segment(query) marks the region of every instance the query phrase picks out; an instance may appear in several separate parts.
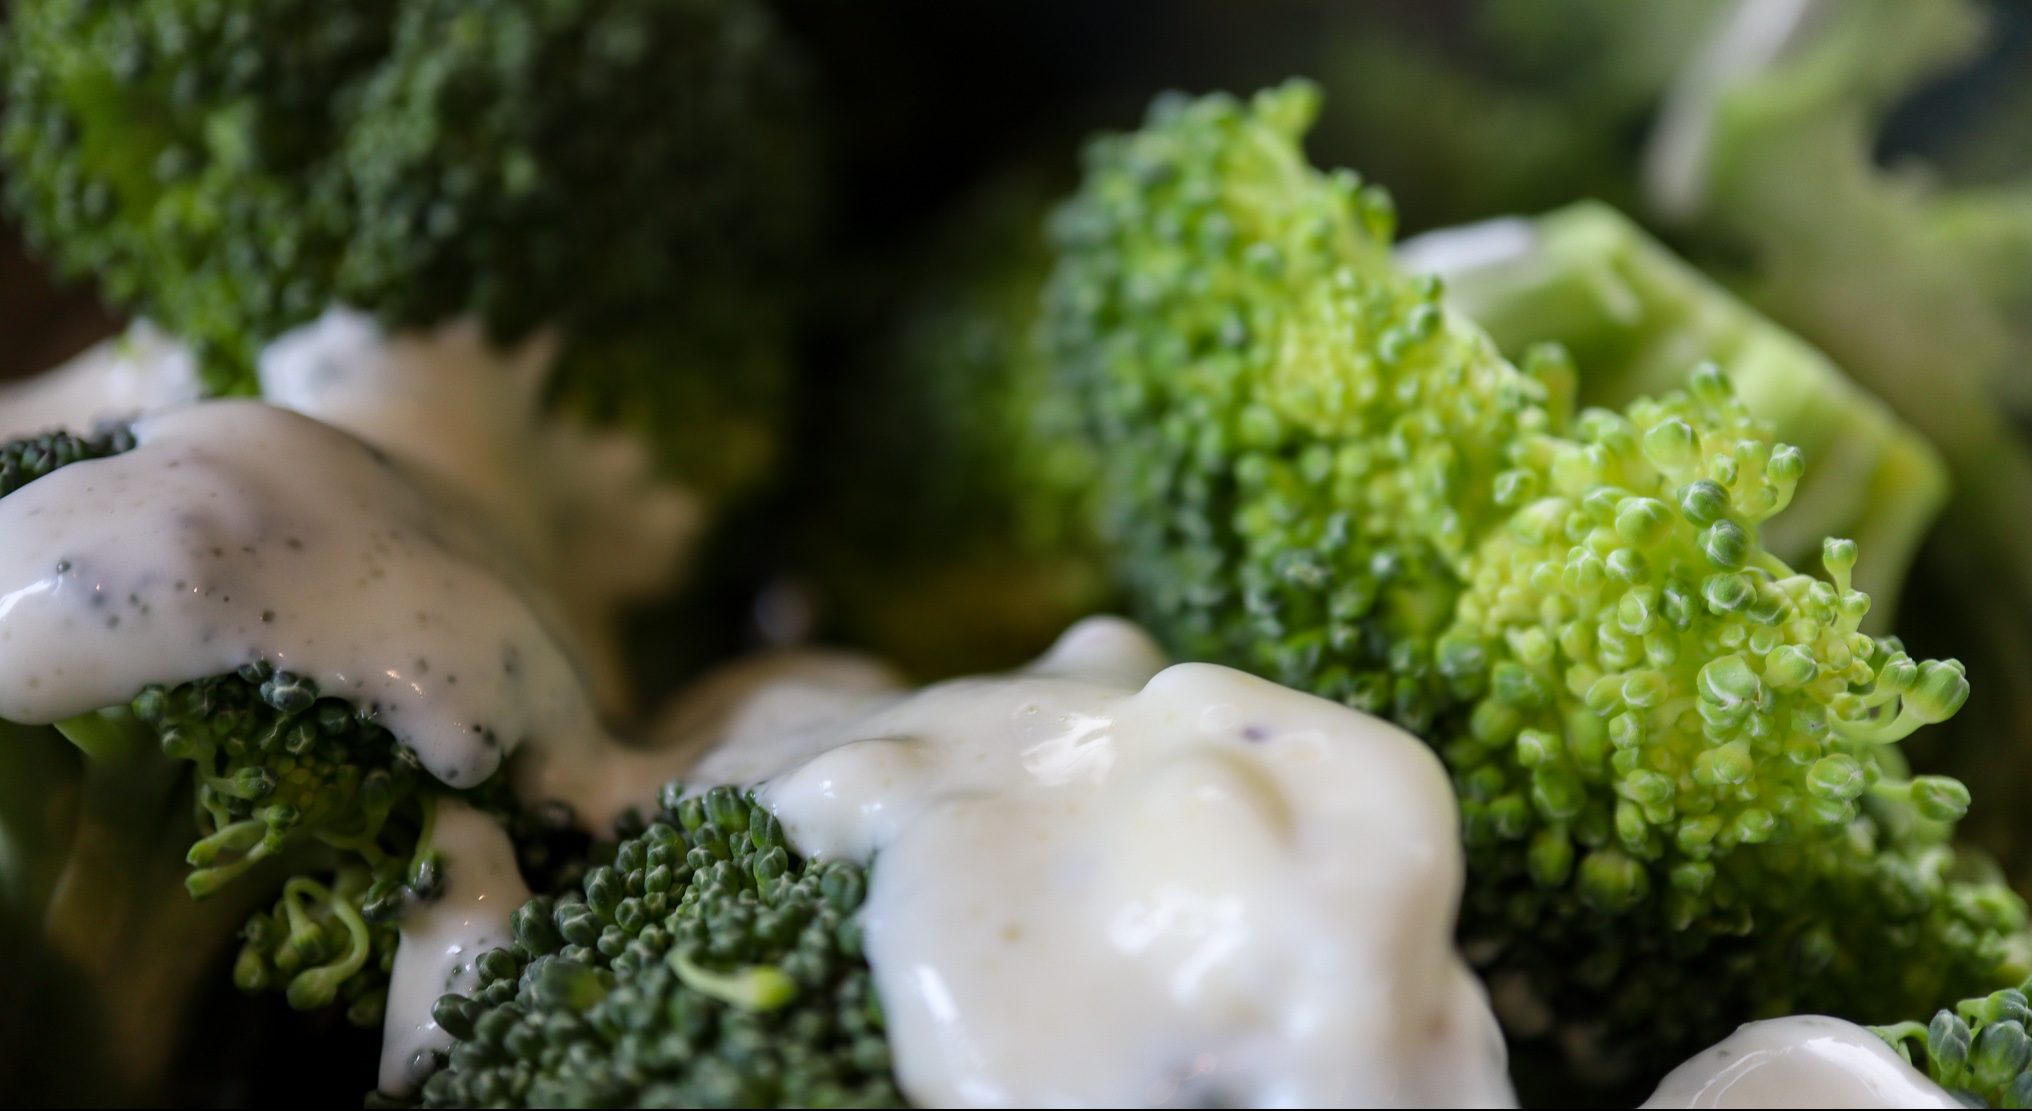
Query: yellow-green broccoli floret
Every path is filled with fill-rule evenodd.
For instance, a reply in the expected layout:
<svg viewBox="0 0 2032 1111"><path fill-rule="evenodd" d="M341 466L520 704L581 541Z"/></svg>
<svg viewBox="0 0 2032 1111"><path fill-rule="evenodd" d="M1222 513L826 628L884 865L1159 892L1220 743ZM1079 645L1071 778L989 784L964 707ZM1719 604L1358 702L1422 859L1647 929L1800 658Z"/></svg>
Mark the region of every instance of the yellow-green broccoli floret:
<svg viewBox="0 0 2032 1111"><path fill-rule="evenodd" d="M1750 1015L1809 1009L1851 1014L1923 1009L2011 978L2025 908L1949 844L1969 794L1953 780L1910 776L1891 742L1955 712L1969 689L1958 663L1921 660L1858 630L1869 600L1850 585L1856 545L1828 541L1825 580L1793 570L1762 546L1760 528L1791 501L1805 467L1801 452L1775 442L1712 367L1694 371L1686 388L1615 410L1572 411L1573 373L1562 353L1541 350L1514 367L1477 328L1445 307L1439 282L1404 275L1391 261L1392 207L1380 189L1308 166L1298 144L1318 104L1310 86L1294 83L1244 102L1224 96L1161 99L1143 130L1092 144L1083 188L1055 219L1060 258L1046 299L1050 352L1064 387L1084 399L1101 459L1103 523L1123 584L1174 653L1225 661L1395 719L1430 740L1448 761L1460 794L1471 869L1463 941L1487 973L1550 1005L1571 1049L1598 1051L1588 1030L1644 1028L1628 1062L1660 1063Z"/></svg>

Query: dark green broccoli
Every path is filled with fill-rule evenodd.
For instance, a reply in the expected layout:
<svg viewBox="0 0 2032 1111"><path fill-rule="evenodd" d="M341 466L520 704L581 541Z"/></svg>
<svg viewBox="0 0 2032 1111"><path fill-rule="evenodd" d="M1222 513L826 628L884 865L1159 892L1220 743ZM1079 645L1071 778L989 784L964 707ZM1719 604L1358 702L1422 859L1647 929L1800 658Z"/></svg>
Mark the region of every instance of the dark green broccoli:
<svg viewBox="0 0 2032 1111"><path fill-rule="evenodd" d="M1014 176L994 183L934 225L927 243L885 283L877 328L854 373L840 376L838 399L823 405L802 472L813 477L803 563L819 590L830 629L925 677L994 670L1033 657L1075 619L1098 608L1106 586L1081 530L1095 464L1064 398L1051 390L1034 329L1050 257L1043 230L1051 193L1038 181Z"/></svg>
<svg viewBox="0 0 2032 1111"><path fill-rule="evenodd" d="M456 1042L421 1090L424 1106L899 1107L881 1010L861 948L856 913L867 889L864 871L852 863L808 861L790 852L776 818L743 792L724 786L690 797L675 783L663 788L658 819L619 846L613 864L588 871L581 889L554 899L539 896L514 912L514 945L479 958L479 985L470 996L446 995L433 1015Z"/></svg>
<svg viewBox="0 0 2032 1111"><path fill-rule="evenodd" d="M10 200L35 243L69 273L96 278L108 297L202 346L214 390L252 393L252 355L260 343L340 302L373 311L391 325L424 324L471 312L505 340L551 324L595 336L681 305L705 286L750 289L782 279L781 265L810 222L798 68L764 8L750 0L577 0L532 4L396 0L219 4L198 0L31 0L15 6L3 45L9 103L0 134Z"/></svg>
<svg viewBox="0 0 2032 1111"><path fill-rule="evenodd" d="M45 476L61 466L86 459L101 458L133 447L132 433L126 426L116 424L88 433L59 431L28 437L0 445L0 497L5 497L29 482Z"/></svg>
<svg viewBox="0 0 2032 1111"><path fill-rule="evenodd" d="M1299 83L1245 101L1161 98L1143 130L1092 144L1083 189L1055 217L1060 258L1046 297L1049 352L1064 387L1081 399L1103 471L1098 496L1113 563L1142 614L1175 654L1227 662L1394 719L1433 742L1460 793L1470 871L1462 938L1504 999L1547 1003L1564 1043L1604 1071L1668 1064L1750 1015L1808 1009L1848 1015L1924 1009L2023 975L2025 907L1950 840L1970 798L1960 782L1909 773L1892 742L1956 712L1969 689L1958 663L1914 660L1894 641L1860 633L1869 598L1851 585L1855 543L1827 541L1824 579L1791 569L1760 543L1761 526L1791 502L1805 469L1799 451L1775 442L1712 366L1693 373L1686 388L1610 410L1573 411L1573 371L1561 352L1542 351L1512 367L1483 333L1444 307L1440 282L1402 274L1391 261L1392 205L1380 189L1308 166L1299 145L1318 100ZM1508 1008L1512 1034L1535 1033L1531 1007Z"/></svg>
<svg viewBox="0 0 2032 1111"><path fill-rule="evenodd" d="M1375 179L1390 181L1402 198L1406 226L1423 228L1518 212L1538 211L1585 195L1618 203L1636 200L1635 148L1651 115L1702 33L1728 12L1722 0L1682 0L1673 4L1638 6L1614 0L1479 0L1449 7L1443 19L1418 6L1316 5L1321 25L1299 55L1323 85L1329 106L1313 139L1316 152L1328 160L1357 159Z"/></svg>

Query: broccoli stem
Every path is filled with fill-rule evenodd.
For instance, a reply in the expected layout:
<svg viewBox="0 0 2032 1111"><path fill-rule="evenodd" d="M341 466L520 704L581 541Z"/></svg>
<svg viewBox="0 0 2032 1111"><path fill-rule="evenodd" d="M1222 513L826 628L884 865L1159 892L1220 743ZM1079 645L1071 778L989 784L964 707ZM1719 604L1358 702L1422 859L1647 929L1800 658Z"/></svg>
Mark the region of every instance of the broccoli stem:
<svg viewBox="0 0 2032 1111"><path fill-rule="evenodd" d="M18 1018L37 1022L37 1041L51 1051L23 1056L9 1095L18 1098L125 1102L156 1098L189 1039L202 1034L185 1026L210 985L224 984L217 968L247 914L259 902L260 885L243 885L227 897L198 903L183 893L184 849L194 800L187 765L160 755L144 727L123 712L70 719L59 728L86 756L65 770L55 767L62 748L49 736L0 737L0 781L24 772L40 794L66 797L45 811L41 838L15 841L29 859L12 861L9 871L44 875L22 886L18 919L29 920L20 989L9 1001ZM0 826L22 827L0 815Z"/></svg>

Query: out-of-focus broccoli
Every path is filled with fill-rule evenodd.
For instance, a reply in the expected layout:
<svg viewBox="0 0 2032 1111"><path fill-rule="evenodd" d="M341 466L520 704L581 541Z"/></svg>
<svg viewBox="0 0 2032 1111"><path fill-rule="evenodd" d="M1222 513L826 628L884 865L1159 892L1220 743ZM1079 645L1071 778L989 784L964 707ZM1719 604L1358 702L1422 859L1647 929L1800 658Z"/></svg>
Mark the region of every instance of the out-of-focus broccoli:
<svg viewBox="0 0 2032 1111"><path fill-rule="evenodd" d="M437 1022L457 1040L421 1090L424 1106L890 1107L903 1105L891 1074L882 1013L862 951L856 913L867 889L862 869L848 862L811 862L791 853L776 817L751 798L728 786L687 798L681 783L663 789L661 814L641 834L621 843L612 865L590 870L580 890L530 901L513 914L514 945L481 956L476 990L442 998L433 1010Z"/></svg>
<svg viewBox="0 0 2032 1111"><path fill-rule="evenodd" d="M1654 135L1647 168L1652 206L1664 217L1702 234L1718 270L1736 280L1755 303L1820 347L1934 441L1955 473L1958 516L2024 493L2025 451L2006 447L2010 429L1993 397L2012 376L2009 356L2027 327L2017 315L2032 254L2009 257L2032 241L2023 189L1997 185L1966 191L1931 189L1919 173L1886 171L1873 160L1878 124L1893 103L1914 85L1967 56L1982 39L1981 9L1963 2L1914 4L1869 0L1852 4L1804 3L1787 10L1788 20L1761 19L1753 6L1739 6L1680 84Z"/></svg>
<svg viewBox="0 0 2032 1111"><path fill-rule="evenodd" d="M1051 195L1037 180L1014 178L996 182L934 226L927 245L903 265L860 373L844 376L842 396L822 410L805 471L820 488L802 503L821 507L807 531L808 566L833 630L924 677L1004 668L1034 656L1074 619L1099 607L1105 582L1090 554L1083 500L1096 467L1065 397L1051 390L1037 344L1037 315L1050 257L1043 230ZM852 466L826 466L824 459L852 459Z"/></svg>
<svg viewBox="0 0 2032 1111"><path fill-rule="evenodd" d="M392 325L424 324L472 312L505 339L554 323L593 333L615 326L614 316L677 305L706 282L729 288L780 262L809 219L795 61L761 5L744 0L589 0L531 5L379 0L336 7L300 0L249 6L174 0L33 0L15 6L3 47L10 97L0 145L11 165L8 194L35 242L71 273L95 277L110 298L207 347L215 390L251 392L252 347L340 302L373 311Z"/></svg>
<svg viewBox="0 0 2032 1111"><path fill-rule="evenodd" d="M195 345L211 393L256 393L255 359L265 342L339 304L368 311L392 329L473 315L503 344L549 328L565 335L551 391L571 409L644 432L671 474L709 493L752 488L773 462L787 376L799 253L810 238L817 194L799 57L758 0L575 0L530 5L429 0L221 5L195 0L32 0L15 6L0 46L9 99L0 130L9 199L35 244L69 274L96 279L107 298Z"/></svg>
<svg viewBox="0 0 2032 1111"><path fill-rule="evenodd" d="M1683 385L1687 367L1705 358L1718 364L1754 416L1770 424L1774 438L1798 448L1812 461L1787 512L1768 521L1760 536L1766 547L1792 564L1813 560L1825 536L1854 538L1872 557L1854 570L1855 585L1873 598L1872 627L1885 625L1919 544L1948 493L1945 469L1934 449L1822 354L1712 282L1614 209L1587 201L1531 220L1508 218L1429 234L1404 244L1398 257L1407 268L1443 278L1449 302L1482 327L1512 359L1521 359L1536 343L1557 343L1571 354L1578 372L1578 403L1614 408Z"/></svg>
<svg viewBox="0 0 2032 1111"><path fill-rule="evenodd" d="M1674 4L1640 6L1608 0L1485 0L1477 3L1433 6L1317 5L1323 21L1311 62L1329 103L1312 145L1326 160L1358 160L1376 179L1389 181L1403 196L1405 223L1420 228L1516 212L1541 210L1583 196L1633 202L1637 194L1634 155L1647 120L1702 33L1726 12L1722 0L1684 0Z"/></svg>
<svg viewBox="0 0 2032 1111"><path fill-rule="evenodd" d="M1695 372L1687 388L1613 410L1572 411L1573 372L1561 354L1542 351L1513 368L1485 335L1444 306L1440 282L1402 274L1391 262L1392 205L1379 189L1309 167L1298 147L1318 99L1300 83L1255 98L1160 99L1143 131L1094 143L1082 191L1055 218L1061 256L1046 298L1051 355L1066 387L1084 400L1104 473L1100 498L1115 565L1141 610L1176 653L1220 659L1393 718L1433 741L1451 767L1461 799L1471 871L1462 936L1504 996L1549 1004L1566 1045L1602 1069L1668 1062L1750 1014L1799 1010L1876 1014L1894 1004L1915 1011L2011 977L2022 961L2023 904L1950 844L1969 793L1956 781L1908 775L1891 742L1955 712L1968 694L1959 664L1919 660L1858 630L1870 602L1851 585L1855 543L1827 541L1824 579L1794 571L1763 546L1759 530L1792 500L1805 466L1799 451L1774 442L1712 367ZM1533 1007L1510 1007L1513 1034L1537 1033Z"/></svg>

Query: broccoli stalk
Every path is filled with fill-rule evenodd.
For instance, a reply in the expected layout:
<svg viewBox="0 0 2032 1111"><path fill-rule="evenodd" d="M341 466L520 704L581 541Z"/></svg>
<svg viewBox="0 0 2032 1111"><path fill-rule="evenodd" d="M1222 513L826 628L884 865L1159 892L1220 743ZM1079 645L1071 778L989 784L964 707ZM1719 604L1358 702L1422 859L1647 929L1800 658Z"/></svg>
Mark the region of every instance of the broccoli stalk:
<svg viewBox="0 0 2032 1111"><path fill-rule="evenodd" d="M1856 544L1827 541L1824 579L1793 570L1762 544L1763 526L1791 503L1805 469L1801 452L1775 442L1712 366L1663 397L1574 413L1572 367L1554 351L1512 367L1484 334L1444 306L1440 282L1402 274L1391 262L1392 206L1380 189L1308 166L1298 145L1318 105L1311 87L1293 83L1244 103L1224 96L1160 99L1143 130L1092 144L1083 189L1055 217L1060 258L1045 299L1050 358L1088 412L1112 561L1137 607L1175 654L1226 662L1393 719L1433 742L1460 793L1470 878L1463 918L1464 947L1499 984L1497 997L1547 1004L1562 1042L1604 1074L1674 1061L1751 1013L1918 1011L2023 974L2025 907L1950 841L1969 795L1956 781L1908 774L1893 742L1958 710L1969 687L1954 661L1921 661L1859 629L1870 602L1852 583ZM1509 1008L1512 1035L1535 1034L1534 1007ZM1644 1032L1609 1053L1602 1030Z"/></svg>
<svg viewBox="0 0 2032 1111"><path fill-rule="evenodd" d="M1392 182L1402 197L1406 225L1421 228L1545 208L1583 194L1619 203L1635 199L1639 188L1630 158L1631 141L1679 71L1692 44L1727 12L1725 0L1681 0L1671 4L1638 6L1611 0L1483 0L1447 9L1447 18L1435 19L1419 7L1317 5L1305 55L1331 106L1314 137L1316 149L1328 159L1358 158L1375 178Z"/></svg>
<svg viewBox="0 0 2032 1111"><path fill-rule="evenodd" d="M1477 323L1514 359L1539 343L1557 343L1571 354L1578 371L1579 403L1614 408L1682 385L1689 363L1710 358L1720 366L1754 415L1771 425L1775 438L1799 448L1815 465L1803 476L1790 508L1763 529L1764 545L1791 563L1813 559L1825 535L1855 538L1873 558L1853 571L1857 588L1872 596L1872 626L1887 622L1912 557L1947 495L1947 474L1935 450L1823 355L1710 281L1618 212L1598 203L1581 203L1528 221L1508 219L1428 234L1405 243L1399 258L1409 268L1443 277L1449 303Z"/></svg>
<svg viewBox="0 0 2032 1111"><path fill-rule="evenodd" d="M432 1107L507 1106L894 1107L903 1103L893 1081L882 1016L853 917L867 891L863 869L845 861L808 861L790 852L777 819L750 796L727 786L690 796L675 782L662 789L658 819L618 847L612 864L589 871L580 888L555 899L540 895L513 913L514 945L480 956L478 985L470 995L446 995L434 1006L434 1019L456 1040L422 1088L422 1103Z"/></svg>
<svg viewBox="0 0 2032 1111"><path fill-rule="evenodd" d="M223 985L219 966L261 890L252 882L204 903L185 896L183 849L189 838L193 797L187 766L159 755L123 713L65 721L60 740L55 729L0 726L0 916L13 928L6 955L10 1022L33 1023L34 1028L9 1031L8 1044L22 1047L32 1035L41 1052L8 1054L7 1090L23 1100L122 1102L159 1098L184 1049L204 1036L189 1023L212 985Z"/></svg>

